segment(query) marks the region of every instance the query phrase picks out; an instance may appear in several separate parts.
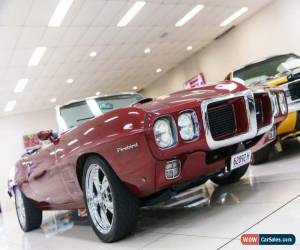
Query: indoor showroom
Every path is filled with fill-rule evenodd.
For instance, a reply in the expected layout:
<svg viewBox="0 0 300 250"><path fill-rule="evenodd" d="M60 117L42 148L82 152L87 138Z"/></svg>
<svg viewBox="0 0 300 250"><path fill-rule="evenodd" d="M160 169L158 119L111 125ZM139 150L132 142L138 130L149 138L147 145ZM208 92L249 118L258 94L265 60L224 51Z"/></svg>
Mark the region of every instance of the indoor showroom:
<svg viewBox="0 0 300 250"><path fill-rule="evenodd" d="M300 0L0 0L0 197L0 250L38 250L181 249L226 250L249 249L300 249L300 6Z"/></svg>

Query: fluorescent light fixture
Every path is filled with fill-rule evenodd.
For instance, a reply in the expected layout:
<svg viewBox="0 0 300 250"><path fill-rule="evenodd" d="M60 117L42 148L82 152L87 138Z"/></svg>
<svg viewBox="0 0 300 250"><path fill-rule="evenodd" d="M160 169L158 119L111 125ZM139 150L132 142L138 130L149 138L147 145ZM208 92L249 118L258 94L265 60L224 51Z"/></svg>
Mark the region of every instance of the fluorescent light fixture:
<svg viewBox="0 0 300 250"><path fill-rule="evenodd" d="M13 110L16 104L16 101L14 100L10 101L6 104L4 111L5 112L9 112Z"/></svg>
<svg viewBox="0 0 300 250"><path fill-rule="evenodd" d="M151 51L151 49L150 48L146 48L144 51L145 54L149 54Z"/></svg>
<svg viewBox="0 0 300 250"><path fill-rule="evenodd" d="M60 0L48 24L49 27L59 27L61 24L64 18L67 13L73 2L73 0Z"/></svg>
<svg viewBox="0 0 300 250"><path fill-rule="evenodd" d="M248 7L243 7L237 11L232 15L225 20L220 24L221 27L225 27L226 26L242 15L248 11Z"/></svg>
<svg viewBox="0 0 300 250"><path fill-rule="evenodd" d="M192 46L188 46L187 49L189 51L193 49L193 47Z"/></svg>
<svg viewBox="0 0 300 250"><path fill-rule="evenodd" d="M176 27L180 27L182 26L190 20L204 8L204 5L200 5L200 4L195 7L189 12L181 19L175 24Z"/></svg>
<svg viewBox="0 0 300 250"><path fill-rule="evenodd" d="M133 90L138 90L138 86L133 86Z"/></svg>
<svg viewBox="0 0 300 250"><path fill-rule="evenodd" d="M45 47L36 47L29 61L28 66L37 66L39 63L41 59L46 51L47 48Z"/></svg>
<svg viewBox="0 0 300 250"><path fill-rule="evenodd" d="M159 68L157 69L156 70L157 74L158 73L162 72L162 70L163 69Z"/></svg>
<svg viewBox="0 0 300 250"><path fill-rule="evenodd" d="M97 93L96 91L96 96L98 96L102 93L99 91Z"/></svg>
<svg viewBox="0 0 300 250"><path fill-rule="evenodd" d="M17 84L14 90L15 93L19 93L23 92L23 91L25 88L28 82L28 79L24 78L25 79L20 79Z"/></svg>
<svg viewBox="0 0 300 250"><path fill-rule="evenodd" d="M144 1L136 1L133 5L123 17L119 22L117 25L119 27L125 27L137 14L145 5L147 3Z"/></svg>
<svg viewBox="0 0 300 250"><path fill-rule="evenodd" d="M75 81L71 78L70 77L67 81L67 83L69 83L70 84L74 82Z"/></svg>
<svg viewBox="0 0 300 250"><path fill-rule="evenodd" d="M91 57L95 57L97 54L97 52L93 51L94 52L90 52L89 56Z"/></svg>
<svg viewBox="0 0 300 250"><path fill-rule="evenodd" d="M102 114L102 112L99 107L97 103L94 99L89 99L87 100L86 101L86 102L90 110L94 116L98 116Z"/></svg>
<svg viewBox="0 0 300 250"><path fill-rule="evenodd" d="M57 101L56 98L52 98L50 101L53 103Z"/></svg>

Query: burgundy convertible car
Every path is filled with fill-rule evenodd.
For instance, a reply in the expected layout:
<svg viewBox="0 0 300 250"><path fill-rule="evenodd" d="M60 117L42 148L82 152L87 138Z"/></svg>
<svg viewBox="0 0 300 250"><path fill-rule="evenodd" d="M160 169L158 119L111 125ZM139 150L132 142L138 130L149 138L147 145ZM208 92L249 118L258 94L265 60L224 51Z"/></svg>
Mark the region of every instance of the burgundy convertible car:
<svg viewBox="0 0 300 250"><path fill-rule="evenodd" d="M270 135L270 131L276 122L285 118L285 113L278 112L276 118L273 111L279 107L277 98L279 91L261 90L255 92L238 83L225 81L217 84L196 89L178 92L155 99L145 99L138 94L130 93L90 98L69 103L57 108L57 118L60 130L57 134L51 130L40 132L39 139L50 142L41 148L27 153L16 163L14 179L10 183L10 194L15 196L16 209L21 228L26 232L41 227L42 210L76 209L86 207L91 224L98 237L105 242L112 242L123 238L134 230L139 207L152 205L167 199L179 192L203 183L209 179L218 184L227 184L237 182L247 171L251 158L251 151L262 146Z"/></svg>

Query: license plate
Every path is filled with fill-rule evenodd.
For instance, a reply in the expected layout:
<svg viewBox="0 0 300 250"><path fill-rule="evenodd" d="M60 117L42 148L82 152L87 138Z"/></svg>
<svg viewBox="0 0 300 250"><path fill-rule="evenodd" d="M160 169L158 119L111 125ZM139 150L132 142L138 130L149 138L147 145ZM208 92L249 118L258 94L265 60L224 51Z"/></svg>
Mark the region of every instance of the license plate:
<svg viewBox="0 0 300 250"><path fill-rule="evenodd" d="M233 170L250 163L252 154L251 151L252 150L248 150L240 153L236 154L231 157L231 160L230 169Z"/></svg>

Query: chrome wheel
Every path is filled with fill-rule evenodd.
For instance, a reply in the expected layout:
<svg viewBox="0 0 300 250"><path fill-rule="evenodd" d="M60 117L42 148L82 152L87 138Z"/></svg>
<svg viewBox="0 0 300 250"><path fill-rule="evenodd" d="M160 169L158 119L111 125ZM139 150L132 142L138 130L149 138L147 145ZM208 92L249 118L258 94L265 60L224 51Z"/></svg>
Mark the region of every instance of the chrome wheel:
<svg viewBox="0 0 300 250"><path fill-rule="evenodd" d="M85 181L85 189L86 193L87 205L91 218L97 229L103 234L108 234L113 226L114 213L113 198L111 189L107 178L101 167L97 164L91 164L88 168Z"/></svg>
<svg viewBox="0 0 300 250"><path fill-rule="evenodd" d="M24 203L21 191L18 189L17 188L15 193L16 205L16 209L19 220L20 223L23 228L25 228L26 220L25 210Z"/></svg>

